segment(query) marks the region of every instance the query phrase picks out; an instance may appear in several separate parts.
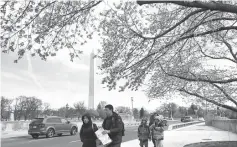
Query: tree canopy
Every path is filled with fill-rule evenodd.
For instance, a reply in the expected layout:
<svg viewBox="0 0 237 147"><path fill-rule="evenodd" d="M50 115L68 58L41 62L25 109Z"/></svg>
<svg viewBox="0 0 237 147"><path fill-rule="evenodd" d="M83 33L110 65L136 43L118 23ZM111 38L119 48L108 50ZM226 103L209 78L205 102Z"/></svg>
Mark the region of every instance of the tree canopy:
<svg viewBox="0 0 237 147"><path fill-rule="evenodd" d="M126 79L126 84L120 87L122 91L127 88L136 90L145 84L147 87L147 95L152 99L160 98L169 93L174 92L178 92L188 97L192 96L197 98L237 112L237 99L236 95L237 87L237 72L236 68L237 60L237 52L236 48L237 42L236 38L237 34L236 15L236 9L229 10L220 8L223 7L237 8L236 2L216 2L216 5L221 6L214 9L194 5L193 3L167 1L159 3L139 6L131 2L119 5L116 11L112 10L105 12L105 18L100 27L103 28L104 35L103 46L101 53L102 64L101 69L107 75L103 82L107 84L110 89L115 89L117 81L122 79ZM206 2L207 5L212 5L214 2ZM142 2L146 4L152 2Z"/></svg>
<svg viewBox="0 0 237 147"><path fill-rule="evenodd" d="M93 17L93 12L102 1L59 1L41 1L37 2L31 1L20 2L14 1L5 1L1 7L1 23L3 32L1 34L1 46L4 53L17 51L20 59L26 52L30 52L33 56L37 53L42 59L46 60L49 55L54 56L59 49L69 49L71 58L77 57L82 51L74 48L75 44L85 44L85 37L91 38L93 32L102 31L102 48L99 52L98 56L102 62L100 69L105 76L103 80L110 90L115 89L118 81L122 79L126 81L125 85L120 86L121 92L127 88L135 90L142 86L146 85L147 89L147 94L150 99L162 98L165 94L173 92L179 92L189 97L191 96L237 112L237 71L236 67L237 61L237 52L236 48L237 44L237 24L237 3L233 1L222 1L210 2L194 1L190 2L184 1L142 1L121 3L101 12L100 19ZM99 26L95 25L95 21L99 21ZM88 31L93 27L94 31Z"/></svg>
<svg viewBox="0 0 237 147"><path fill-rule="evenodd" d="M19 58L14 62L16 62L23 57L26 52L30 51L31 56L39 55L41 59L46 60L50 56L56 56L57 51L61 49L69 49L71 58L71 60L80 55L83 51L79 49L75 49L75 45L79 44L82 45L86 43L86 38L91 38L93 32L89 31L89 26L93 28L94 26L91 20L94 18L90 15L92 14L95 6L96 6L103 1L45 1L39 1L28 0L24 1L8 1L2 2L1 9L1 22L2 30L0 38L1 38L1 44L2 52L6 53L11 52L17 52Z"/></svg>

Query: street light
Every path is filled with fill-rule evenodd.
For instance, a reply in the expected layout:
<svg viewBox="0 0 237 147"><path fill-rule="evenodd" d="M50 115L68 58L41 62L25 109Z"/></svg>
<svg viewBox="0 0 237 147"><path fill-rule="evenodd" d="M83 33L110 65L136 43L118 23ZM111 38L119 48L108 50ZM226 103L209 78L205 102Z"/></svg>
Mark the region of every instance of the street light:
<svg viewBox="0 0 237 147"><path fill-rule="evenodd" d="M133 97L131 97L132 110L133 110Z"/></svg>
<svg viewBox="0 0 237 147"><path fill-rule="evenodd" d="M65 116L67 119L68 108L69 110L69 106L70 105L66 104L66 114L65 115L67 116Z"/></svg>
<svg viewBox="0 0 237 147"><path fill-rule="evenodd" d="M132 117L134 117L134 114L133 114L133 97L131 97L131 104L132 104ZM133 118L132 119L133 119Z"/></svg>
<svg viewBox="0 0 237 147"><path fill-rule="evenodd" d="M173 118L172 115L172 103L171 105L170 103L169 108L171 112L171 114L170 118L172 119Z"/></svg>

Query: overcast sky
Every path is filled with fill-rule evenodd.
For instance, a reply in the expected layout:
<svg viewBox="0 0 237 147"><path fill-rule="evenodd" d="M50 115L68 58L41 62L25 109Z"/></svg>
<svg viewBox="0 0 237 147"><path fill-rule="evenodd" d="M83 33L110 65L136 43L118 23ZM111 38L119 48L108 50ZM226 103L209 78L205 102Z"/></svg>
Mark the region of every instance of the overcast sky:
<svg viewBox="0 0 237 147"><path fill-rule="evenodd" d="M54 108L58 108L66 105L67 103L71 106L78 101L84 101L87 107L88 104L89 86L89 62L91 49L100 46L96 38L83 47L84 54L80 55L80 59L77 59L73 62L70 61L69 56L67 50L60 50L57 56L46 61L42 61L40 58L27 56L20 60L17 64L12 62L18 57L15 53L5 54L1 53L1 95L10 98L14 98L21 95L30 96L35 96L44 101L49 103ZM116 91L107 91L101 83L102 77L94 73L95 77L95 83L94 87L95 91L95 108L100 101L105 101L115 106L126 106L131 107L131 97L134 97L134 107L140 108L143 107L150 111L155 109L162 103L158 99L148 103L148 99L142 91L131 92L131 91L120 92ZM100 63L95 61L95 73L100 71L96 67ZM179 99L174 101L181 105L185 103Z"/></svg>

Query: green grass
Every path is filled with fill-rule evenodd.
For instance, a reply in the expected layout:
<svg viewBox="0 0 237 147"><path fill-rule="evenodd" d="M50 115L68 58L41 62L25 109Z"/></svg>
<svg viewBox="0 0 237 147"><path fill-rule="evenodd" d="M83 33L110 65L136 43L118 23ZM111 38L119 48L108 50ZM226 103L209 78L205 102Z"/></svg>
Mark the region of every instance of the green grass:
<svg viewBox="0 0 237 147"><path fill-rule="evenodd" d="M191 144L186 145L183 147L237 147L237 141L212 141L210 142L202 142Z"/></svg>

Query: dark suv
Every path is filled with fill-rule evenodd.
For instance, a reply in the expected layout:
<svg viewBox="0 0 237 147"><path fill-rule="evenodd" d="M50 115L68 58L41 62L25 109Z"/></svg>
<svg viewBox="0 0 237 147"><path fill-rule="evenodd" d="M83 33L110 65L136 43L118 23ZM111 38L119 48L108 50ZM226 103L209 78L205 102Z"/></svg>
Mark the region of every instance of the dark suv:
<svg viewBox="0 0 237 147"><path fill-rule="evenodd" d="M71 133L69 134L74 135L78 132L78 128L76 124L71 123L67 120L64 118L59 117L55 116L49 116L51 117L40 118L36 118L31 121L29 125L29 127L28 134L32 136L33 138L37 138L41 135L46 135L47 138L51 138L52 137L56 134L60 136L64 133Z"/></svg>

